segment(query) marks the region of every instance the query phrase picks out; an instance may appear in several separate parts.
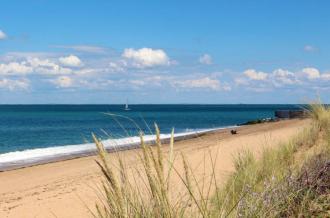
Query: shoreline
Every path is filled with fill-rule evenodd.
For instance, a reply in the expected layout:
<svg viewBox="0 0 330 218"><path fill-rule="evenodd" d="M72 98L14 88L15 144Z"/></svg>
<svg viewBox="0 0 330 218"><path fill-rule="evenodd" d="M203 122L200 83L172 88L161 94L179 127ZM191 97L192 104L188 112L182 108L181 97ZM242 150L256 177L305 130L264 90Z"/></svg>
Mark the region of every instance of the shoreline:
<svg viewBox="0 0 330 218"><path fill-rule="evenodd" d="M27 218L32 217L93 217L91 211L95 212L95 203L99 200L102 193L99 192L102 187L102 177L100 169L95 162L98 158L96 155L68 160L61 161L1 172L0 173L0 217L21 217L23 213ZM236 135L232 135L229 130L221 130L201 135L201 136L176 142L174 146L174 154L179 157L182 151L194 172L198 178L202 178L206 175L210 175L213 167L203 167L203 157L207 156L209 152L215 155L219 151L218 161L216 165L217 179L221 185L234 170L233 156L247 149L257 156L262 152L265 147L273 147L289 140L309 124L309 120L294 119L270 123L242 126ZM113 160L120 155L134 172L143 166L139 162L139 155L142 150L138 148L109 154L110 160ZM182 162L178 159L175 165L179 171L183 169ZM168 144L163 145L165 156L169 149ZM209 157L206 160L206 166L209 166ZM180 187L173 185L175 190L180 189ZM174 176L173 184L177 184Z"/></svg>
<svg viewBox="0 0 330 218"><path fill-rule="evenodd" d="M2 172L24 168L45 164L69 160L85 157L97 155L97 150L94 143L87 143L85 144L69 145L57 146L42 148L31 149L20 151L16 151L0 154L0 172ZM110 153L121 151L136 149L140 148L140 143L139 136L134 136L125 138L102 140L103 143L107 151ZM237 129L242 126L236 125L237 126L232 126L213 128L188 132L174 133L174 141L176 142L190 139L202 136L202 135L209 134L230 129ZM145 135L145 144L155 144L155 135ZM170 142L171 134L161 134L161 142L165 144Z"/></svg>

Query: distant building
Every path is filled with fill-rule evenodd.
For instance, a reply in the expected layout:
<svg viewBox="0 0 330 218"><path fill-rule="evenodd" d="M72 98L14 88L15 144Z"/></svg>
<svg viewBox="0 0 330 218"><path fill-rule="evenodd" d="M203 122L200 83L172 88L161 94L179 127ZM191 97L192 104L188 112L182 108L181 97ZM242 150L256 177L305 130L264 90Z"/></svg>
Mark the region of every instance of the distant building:
<svg viewBox="0 0 330 218"><path fill-rule="evenodd" d="M302 110L276 110L275 113L275 117L281 119L287 119L300 118L304 118L308 116L308 112L306 110L300 109Z"/></svg>

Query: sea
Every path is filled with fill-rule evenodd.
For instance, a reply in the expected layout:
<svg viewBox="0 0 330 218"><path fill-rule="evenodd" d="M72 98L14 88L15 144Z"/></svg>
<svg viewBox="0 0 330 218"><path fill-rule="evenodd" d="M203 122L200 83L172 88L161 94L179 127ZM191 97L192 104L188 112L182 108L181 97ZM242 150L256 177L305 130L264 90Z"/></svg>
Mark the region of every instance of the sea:
<svg viewBox="0 0 330 218"><path fill-rule="evenodd" d="M12 169L61 159L66 159L90 154L96 151L92 139L92 133L102 140L107 148L128 148L139 145L139 133L143 132L148 142L154 140L155 124L159 126L163 139L169 138L173 128L176 137L187 136L214 130L233 127L251 120L267 118L274 118L274 110L299 109L304 105L254 105L243 104L231 105L191 105L187 104L165 105L129 105L129 110L125 110L125 105L0 105L0 170Z"/></svg>

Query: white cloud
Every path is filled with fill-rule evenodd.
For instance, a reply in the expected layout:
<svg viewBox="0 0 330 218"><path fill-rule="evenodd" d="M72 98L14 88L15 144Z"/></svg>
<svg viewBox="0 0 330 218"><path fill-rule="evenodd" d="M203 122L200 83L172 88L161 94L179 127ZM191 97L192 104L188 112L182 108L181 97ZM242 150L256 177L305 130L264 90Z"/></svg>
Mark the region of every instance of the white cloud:
<svg viewBox="0 0 330 218"><path fill-rule="evenodd" d="M86 68L66 67L59 65L59 61L58 58L48 59L43 59L36 57L20 57L15 60L23 60L21 61L13 61L5 63L0 63L0 75L10 76L23 75L28 75L32 74L37 75L45 75L49 76L56 75L68 75L72 74L81 75L93 75L100 72L108 72L109 68L104 67L98 68Z"/></svg>
<svg viewBox="0 0 330 218"><path fill-rule="evenodd" d="M60 76L53 80L50 81L57 86L59 88L66 88L73 87L73 79L67 76Z"/></svg>
<svg viewBox="0 0 330 218"><path fill-rule="evenodd" d="M159 49L143 48L135 50L136 49L128 48L130 49L125 49L122 55L125 58L133 61L134 65L141 68L147 67L151 67L163 65L169 65L170 63L169 59L167 55L163 50Z"/></svg>
<svg viewBox="0 0 330 218"><path fill-rule="evenodd" d="M267 74L263 72L258 72L252 69L251 69L243 72L243 76L238 77L234 80L236 85L239 86L243 86L247 88L245 89L255 92L264 92L269 91L272 89L273 83L271 83L271 80L270 75Z"/></svg>
<svg viewBox="0 0 330 218"><path fill-rule="evenodd" d="M274 81L275 85L280 86L284 84L285 85L289 85L294 84L299 82L296 77L296 75L292 72L280 68L273 71L272 75L273 83Z"/></svg>
<svg viewBox="0 0 330 218"><path fill-rule="evenodd" d="M7 64L0 64L0 75L19 75L31 73L33 71L32 67L26 66L26 62L20 62L22 63L16 62L11 62Z"/></svg>
<svg viewBox="0 0 330 218"><path fill-rule="evenodd" d="M8 79L4 78L6 79L0 79L0 88L5 89L12 91L17 90L28 90L30 86L30 81L27 79L22 79L16 80Z"/></svg>
<svg viewBox="0 0 330 218"><path fill-rule="evenodd" d="M214 90L220 90L221 88L220 81L215 79L212 79L208 77L204 77L204 78L188 80L178 81L173 81L173 83L172 83L175 87L186 88L190 89L193 88L204 88ZM227 85L226 89L228 90L229 88Z"/></svg>
<svg viewBox="0 0 330 218"><path fill-rule="evenodd" d="M304 47L304 51L309 52L314 52L318 50L317 48L311 45L305 45Z"/></svg>
<svg viewBox="0 0 330 218"><path fill-rule="evenodd" d="M5 31L4 33L1 29L0 32L0 40L3 40L7 38L7 35L5 33Z"/></svg>
<svg viewBox="0 0 330 218"><path fill-rule="evenodd" d="M263 92L272 90L274 88L282 88L280 87L291 85L289 86L301 84L297 77L297 74L287 70L279 68L280 69L276 69L271 73L259 72L253 69L250 69L243 72L243 76L238 77L234 80L236 85L239 86L243 86L247 87L247 89L258 92Z"/></svg>
<svg viewBox="0 0 330 218"><path fill-rule="evenodd" d="M268 76L267 73L261 72L257 72L257 71L253 69L249 69L243 72L245 73L242 73L250 79L253 80L258 80L263 81L261 80L266 80Z"/></svg>
<svg viewBox="0 0 330 218"><path fill-rule="evenodd" d="M317 68L309 67L293 72L280 68L275 70L271 73L258 72L254 70L248 70L243 73L245 75L235 78L235 84L239 86L245 86L247 89L255 91L268 91L274 88L279 88L286 87L298 89L299 88L307 88L311 89L313 87L324 88L329 86L327 82L330 80L330 73L321 73Z"/></svg>
<svg viewBox="0 0 330 218"><path fill-rule="evenodd" d="M32 66L33 68L42 67L47 68L51 68L55 69L61 67L48 59L31 58L28 58L26 62Z"/></svg>
<svg viewBox="0 0 330 218"><path fill-rule="evenodd" d="M82 61L77 56L73 55L71 55L64 57L60 57L59 60L60 63L65 66L74 67L78 67L83 65Z"/></svg>
<svg viewBox="0 0 330 218"><path fill-rule="evenodd" d="M72 73L72 70L68 68L64 68L53 62L47 59L31 58L20 62L12 62L0 64L0 75L23 75L35 73L36 74L53 75L64 74L68 74Z"/></svg>
<svg viewBox="0 0 330 218"><path fill-rule="evenodd" d="M274 70L273 73L275 76L280 77L286 77L295 75L291 72L290 71L279 68L279 69Z"/></svg>
<svg viewBox="0 0 330 218"><path fill-rule="evenodd" d="M31 58L27 60L27 63L32 67L34 72L39 74L50 75L70 74L74 71L69 68L61 67L61 66L48 59Z"/></svg>
<svg viewBox="0 0 330 218"><path fill-rule="evenodd" d="M314 68L305 68L301 70L303 71L302 72L307 76L307 78L311 80L320 78L320 73L318 69Z"/></svg>
<svg viewBox="0 0 330 218"><path fill-rule="evenodd" d="M17 78L23 77L31 80L31 84L36 84L45 82L52 83L52 87L65 88L104 90L139 90L143 91L158 90L166 90L174 87L178 90L187 91L195 89L199 91L209 90L222 91L229 91L233 88L245 91L267 91L279 89L287 90L310 89L313 87L329 87L330 75L330 71L323 71L310 67L293 71L282 68L276 69L272 71L259 71L255 69L248 69L242 72L229 71L208 73L204 72L194 73L194 68L179 67L174 69L172 60L161 50L157 50L144 48L142 49L127 49L121 54L105 56L86 56L86 63L82 64L81 60L76 56L72 55L68 56L64 56L58 53L43 54L38 52L34 53L10 53L0 56L0 72L1 88L10 90L19 89L27 89L28 85L23 85L22 81L16 82ZM169 64L173 67L167 68L154 68L150 69L146 67L165 65ZM68 61L64 67L63 62ZM42 84L35 87L43 87ZM2 81L1 78L8 78Z"/></svg>
<svg viewBox="0 0 330 218"><path fill-rule="evenodd" d="M199 58L199 62L202 64L208 65L212 64L212 58L209 54L205 54L203 55Z"/></svg>

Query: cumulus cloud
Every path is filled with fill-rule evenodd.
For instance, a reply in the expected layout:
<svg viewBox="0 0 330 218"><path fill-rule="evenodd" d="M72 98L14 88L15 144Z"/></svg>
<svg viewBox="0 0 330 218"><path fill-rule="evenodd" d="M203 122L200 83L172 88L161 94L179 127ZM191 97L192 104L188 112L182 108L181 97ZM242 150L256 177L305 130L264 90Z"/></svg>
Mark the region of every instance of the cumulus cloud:
<svg viewBox="0 0 330 218"><path fill-rule="evenodd" d="M5 79L0 79L0 88L2 89L6 89L11 91L18 90L28 90L30 86L30 81L27 79L21 79L15 80L4 78Z"/></svg>
<svg viewBox="0 0 330 218"><path fill-rule="evenodd" d="M29 66L33 67L33 71L36 73L46 75L55 75L66 74L70 74L74 71L73 70L69 68L63 67L52 61L48 59L31 58L26 61L26 63L30 65Z"/></svg>
<svg viewBox="0 0 330 218"><path fill-rule="evenodd" d="M173 70L172 68L148 68L150 67L166 65L173 65L173 60L170 60L166 53L162 50L146 48L140 49L125 49L122 54L117 54L117 56L109 56L96 59L92 56L88 56L92 60L87 59L85 64L75 55L64 56L56 53L49 54L37 53L8 53L0 57L0 71L1 89L15 90L20 89L28 89L30 83L23 80L16 79L22 77L32 80L31 84L38 84L46 81L54 87L61 88L66 88L102 90L148 90L157 89L166 90L174 87L178 90L219 91L230 91L232 87L261 92L279 89L287 90L298 89L311 89L312 87L329 88L330 72L324 72L312 67L308 67L293 71L282 68L279 68L272 71L261 71L257 69L248 69L239 73L231 72L230 74L218 72L210 73L206 74L206 72L194 73L193 68L177 68ZM212 60L208 61L204 54L202 63L207 64L212 63ZM219 78L223 78L220 82Z"/></svg>
<svg viewBox="0 0 330 218"><path fill-rule="evenodd" d="M83 65L82 61L77 56L73 55L71 55L64 57L60 57L59 60L60 63L65 66L74 67L78 67Z"/></svg>
<svg viewBox="0 0 330 218"><path fill-rule="evenodd" d="M74 66L62 66L60 63L59 58L42 58L31 56L33 57L23 57L19 56L18 58L14 59L9 58L9 60L21 60L19 61L11 61L4 63L0 63L0 76L2 76L33 75L55 76L64 75L73 75L71 74L80 75L94 75L97 73L104 72L104 73L108 72L110 68L103 67L97 68L88 68L78 67L80 68L75 67L79 62L76 61L76 63L72 62L71 65L76 65Z"/></svg>
<svg viewBox="0 0 330 218"><path fill-rule="evenodd" d="M243 74L247 77L252 80L258 80L263 81L261 80L266 80L268 75L266 74L268 73L261 72L257 72L257 71L253 69L249 69L245 71L244 72Z"/></svg>
<svg viewBox="0 0 330 218"><path fill-rule="evenodd" d="M121 82L119 81L114 81L109 79L103 78L99 78L91 80L87 78L83 77L75 76L75 77L63 75L49 80L48 81L55 85L58 88L64 88L62 89L69 88L80 88L94 90L102 90L107 89L112 85L117 85Z"/></svg>
<svg viewBox="0 0 330 218"><path fill-rule="evenodd" d="M295 84L299 82L294 73L287 70L281 69L282 68L274 70L271 76L273 81L275 85L279 86L284 85L288 85Z"/></svg>
<svg viewBox="0 0 330 218"><path fill-rule="evenodd" d="M309 67L310 68L303 68L302 71L307 77L307 78L311 80L315 79L320 78L320 73L318 69Z"/></svg>
<svg viewBox="0 0 330 218"><path fill-rule="evenodd" d="M122 57L132 61L136 67L144 68L145 67L151 67L165 65L169 65L170 63L169 58L165 52L163 50L159 49L143 48L135 50L136 49L129 48L127 50L126 48L122 54Z"/></svg>
<svg viewBox="0 0 330 218"><path fill-rule="evenodd" d="M7 38L7 35L5 33L5 31L4 33L1 29L0 32L0 40L3 40Z"/></svg>
<svg viewBox="0 0 330 218"><path fill-rule="evenodd" d="M212 58L209 54L205 54L203 55L199 58L199 62L202 64L208 65L212 64Z"/></svg>
<svg viewBox="0 0 330 218"><path fill-rule="evenodd" d="M220 81L215 79L212 79L208 77L203 77L205 78L187 80L177 81L173 81L173 84L175 87L192 89L195 88L201 88L214 90L216 91L221 89ZM226 87L227 91L229 88L227 85Z"/></svg>
<svg viewBox="0 0 330 218"><path fill-rule="evenodd" d="M33 70L33 68L29 66L26 65L26 62L20 62L22 63L16 62L11 62L7 64L0 64L0 75L19 75L31 73Z"/></svg>
<svg viewBox="0 0 330 218"><path fill-rule="evenodd" d="M260 72L256 70L252 69L247 70L242 73L242 76L235 78L235 84L238 86L244 86L248 88L250 90L257 92L263 92L272 90L274 88L279 88L285 86L299 84L300 82L297 78L296 74L290 71L279 68L280 69L276 69L270 73Z"/></svg>
<svg viewBox="0 0 330 218"><path fill-rule="evenodd" d="M250 90L261 91L267 91L271 90L275 88L283 88L287 87L294 88L310 88L314 87L322 88L329 87L328 82L330 79L330 73L322 73L316 68L312 67L308 67L294 72L280 68L275 70L270 73L257 72L256 70L248 70L243 72L241 76L237 77L234 81L237 86L244 86Z"/></svg>
<svg viewBox="0 0 330 218"><path fill-rule="evenodd" d="M0 75L12 75L10 76L19 75L25 75L34 73L35 74L51 75L68 74L72 73L73 71L69 68L62 67L48 59L30 58L29 59L19 62L12 62L0 64Z"/></svg>

